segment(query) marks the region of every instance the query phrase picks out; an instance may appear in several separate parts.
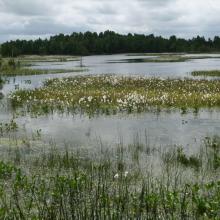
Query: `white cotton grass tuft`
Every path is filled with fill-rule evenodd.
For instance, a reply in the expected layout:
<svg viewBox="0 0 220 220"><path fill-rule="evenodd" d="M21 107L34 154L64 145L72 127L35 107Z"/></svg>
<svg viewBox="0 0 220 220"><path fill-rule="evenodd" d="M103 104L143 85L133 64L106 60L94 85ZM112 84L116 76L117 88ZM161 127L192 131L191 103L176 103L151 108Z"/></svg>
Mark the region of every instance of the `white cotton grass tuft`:
<svg viewBox="0 0 220 220"><path fill-rule="evenodd" d="M125 178L128 176L129 172L127 171L126 170L124 174Z"/></svg>
<svg viewBox="0 0 220 220"><path fill-rule="evenodd" d="M114 179L118 179L119 178L119 174L117 172L114 176Z"/></svg>

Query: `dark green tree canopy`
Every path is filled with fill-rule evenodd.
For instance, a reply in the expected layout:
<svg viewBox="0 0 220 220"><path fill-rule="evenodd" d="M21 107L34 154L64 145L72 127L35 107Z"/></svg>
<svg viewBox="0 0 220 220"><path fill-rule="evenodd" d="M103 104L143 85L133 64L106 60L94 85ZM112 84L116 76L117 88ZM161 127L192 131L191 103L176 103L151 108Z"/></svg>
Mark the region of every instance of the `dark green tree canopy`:
<svg viewBox="0 0 220 220"><path fill-rule="evenodd" d="M1 47L1 52L3 56L8 56L29 55L33 54L40 55L81 55L102 54L125 53L140 53L147 52L151 53L166 52L215 52L220 51L220 39L217 35L213 40L209 39L207 40L203 37L198 36L195 38L187 40L175 37L177 36L172 36L168 39L160 36L136 34L130 34L124 35L118 34L112 31L107 31L99 33L90 32L80 33L75 32L70 35L59 34L44 40L40 39L34 40L19 40L3 43Z"/></svg>

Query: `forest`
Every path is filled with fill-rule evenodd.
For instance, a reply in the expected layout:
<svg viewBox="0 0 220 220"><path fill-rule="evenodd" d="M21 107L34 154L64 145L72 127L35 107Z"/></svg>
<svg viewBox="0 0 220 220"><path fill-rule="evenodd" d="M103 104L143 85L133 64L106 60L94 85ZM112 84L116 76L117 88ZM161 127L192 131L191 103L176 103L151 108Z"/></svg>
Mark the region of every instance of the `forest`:
<svg viewBox="0 0 220 220"><path fill-rule="evenodd" d="M217 36L212 39L206 39L203 37L198 36L194 38L190 39L177 38L175 35L168 38L164 38L160 36L137 34L130 34L124 35L116 33L112 31L106 31L99 33L93 32L77 33L75 32L70 35L61 34L54 36L52 36L48 39L26 40L19 40L6 42L1 45L1 54L5 57L15 57L21 55L30 55L34 54L39 55L85 55L106 54L129 53L151 53L174 52L192 52L196 53L203 52L216 52L220 51L220 37Z"/></svg>

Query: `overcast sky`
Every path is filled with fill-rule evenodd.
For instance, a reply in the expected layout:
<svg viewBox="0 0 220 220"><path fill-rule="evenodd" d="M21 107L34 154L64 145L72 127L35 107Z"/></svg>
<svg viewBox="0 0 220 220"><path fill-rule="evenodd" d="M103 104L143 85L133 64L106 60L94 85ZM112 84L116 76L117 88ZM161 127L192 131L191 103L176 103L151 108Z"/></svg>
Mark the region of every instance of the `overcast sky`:
<svg viewBox="0 0 220 220"><path fill-rule="evenodd" d="M0 42L13 39L22 38L29 39L39 37L43 38L60 33L69 33L81 31L95 31L100 32L108 29L121 33L139 33L161 35L166 37L172 35L188 38L198 35L202 35L206 37L212 37L216 35L220 35L220 0L0 0Z"/></svg>

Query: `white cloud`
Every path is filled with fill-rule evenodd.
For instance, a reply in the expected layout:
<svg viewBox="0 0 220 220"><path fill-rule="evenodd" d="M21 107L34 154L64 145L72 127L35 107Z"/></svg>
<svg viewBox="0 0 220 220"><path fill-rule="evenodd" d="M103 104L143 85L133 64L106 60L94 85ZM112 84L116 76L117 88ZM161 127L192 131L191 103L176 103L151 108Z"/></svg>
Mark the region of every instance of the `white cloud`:
<svg viewBox="0 0 220 220"><path fill-rule="evenodd" d="M161 35L166 36L175 35L183 37L190 37L198 35L203 35L207 37L212 37L220 34L220 26L218 25L220 18L220 0L193 0L189 1L183 0L104 0L38 0L0 0L0 41L17 38L28 38L42 36L42 37L60 33L70 33L74 31L102 31L109 29L122 33L132 32Z"/></svg>

